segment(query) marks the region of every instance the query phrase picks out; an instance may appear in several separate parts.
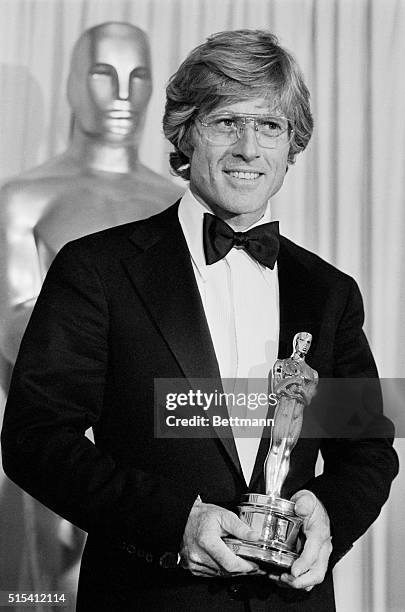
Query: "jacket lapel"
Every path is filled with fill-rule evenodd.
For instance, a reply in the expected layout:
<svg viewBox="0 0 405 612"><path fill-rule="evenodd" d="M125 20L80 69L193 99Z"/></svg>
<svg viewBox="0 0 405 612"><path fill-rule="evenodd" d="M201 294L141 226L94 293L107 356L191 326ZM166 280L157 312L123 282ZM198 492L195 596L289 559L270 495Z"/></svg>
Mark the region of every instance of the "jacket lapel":
<svg viewBox="0 0 405 612"><path fill-rule="evenodd" d="M211 391L215 389L222 393L222 386L219 368L194 273L187 245L178 219L177 204L160 214L137 224L131 239L137 249L137 253L123 262L135 288L167 343L184 376L191 381L192 386L198 386L196 379L202 379L201 384L208 380ZM241 476L242 472L231 429L220 427L215 430L220 441ZM223 417L228 417L226 407L222 407ZM221 407L217 407L216 414L221 414Z"/></svg>
<svg viewBox="0 0 405 612"><path fill-rule="evenodd" d="M293 348L292 344L294 336L297 332L305 331L312 334L312 342L309 354L309 362L313 361L316 354L322 314L321 300L319 294L319 282L315 288L311 272L298 258L293 251L297 247L282 236L280 245L279 274L280 308L280 319L279 358L285 358L290 356Z"/></svg>

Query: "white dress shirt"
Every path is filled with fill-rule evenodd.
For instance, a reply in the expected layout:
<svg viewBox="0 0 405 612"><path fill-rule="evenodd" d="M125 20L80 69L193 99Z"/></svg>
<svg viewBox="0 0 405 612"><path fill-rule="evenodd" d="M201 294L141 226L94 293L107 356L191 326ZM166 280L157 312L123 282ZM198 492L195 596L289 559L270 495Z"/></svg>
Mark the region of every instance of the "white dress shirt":
<svg viewBox="0 0 405 612"><path fill-rule="evenodd" d="M206 265L203 247L203 215L207 212L213 213L208 206L201 204L188 189L181 200L178 213L180 222L190 253L194 271L224 386L224 391L237 393L268 392L267 381L269 371L277 358L279 334L279 309L277 263L273 271L258 263L242 248L233 248L222 260L210 265ZM261 437L251 437L247 430L247 437L235 437L235 442L246 483L250 481ZM271 221L269 204L264 214L255 226ZM259 415L253 413L246 415L254 418Z"/></svg>

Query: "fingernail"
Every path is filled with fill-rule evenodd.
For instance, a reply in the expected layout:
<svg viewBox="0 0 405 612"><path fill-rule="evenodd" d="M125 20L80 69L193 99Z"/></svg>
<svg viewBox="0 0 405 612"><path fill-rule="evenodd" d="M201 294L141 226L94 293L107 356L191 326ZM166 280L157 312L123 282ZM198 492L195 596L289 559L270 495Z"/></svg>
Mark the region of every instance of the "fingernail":
<svg viewBox="0 0 405 612"><path fill-rule="evenodd" d="M283 582L289 583L293 581L295 579L290 575L285 573L280 576L280 580Z"/></svg>

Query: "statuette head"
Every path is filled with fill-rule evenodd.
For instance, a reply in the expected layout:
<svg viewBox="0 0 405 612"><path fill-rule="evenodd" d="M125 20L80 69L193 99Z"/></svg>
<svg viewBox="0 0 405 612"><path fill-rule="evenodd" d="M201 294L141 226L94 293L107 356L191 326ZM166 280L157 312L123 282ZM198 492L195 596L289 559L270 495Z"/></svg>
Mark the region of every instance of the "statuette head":
<svg viewBox="0 0 405 612"><path fill-rule="evenodd" d="M299 353L303 355L307 354L310 348L312 341L312 335L307 332L299 332L294 336L293 343L293 349L294 353Z"/></svg>

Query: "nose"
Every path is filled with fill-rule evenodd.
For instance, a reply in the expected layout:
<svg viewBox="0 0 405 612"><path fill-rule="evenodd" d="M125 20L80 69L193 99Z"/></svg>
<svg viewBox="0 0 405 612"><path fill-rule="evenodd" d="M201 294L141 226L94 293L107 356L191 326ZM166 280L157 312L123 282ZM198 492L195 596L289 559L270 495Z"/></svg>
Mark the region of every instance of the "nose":
<svg viewBox="0 0 405 612"><path fill-rule="evenodd" d="M234 156L241 156L244 160L249 161L261 156L260 148L257 141L255 128L254 124L248 122L242 127L239 132L239 139L235 144L232 151Z"/></svg>
<svg viewBox="0 0 405 612"><path fill-rule="evenodd" d="M123 101L127 101L129 99L130 89L130 78L126 75L119 75L118 78L118 99Z"/></svg>

